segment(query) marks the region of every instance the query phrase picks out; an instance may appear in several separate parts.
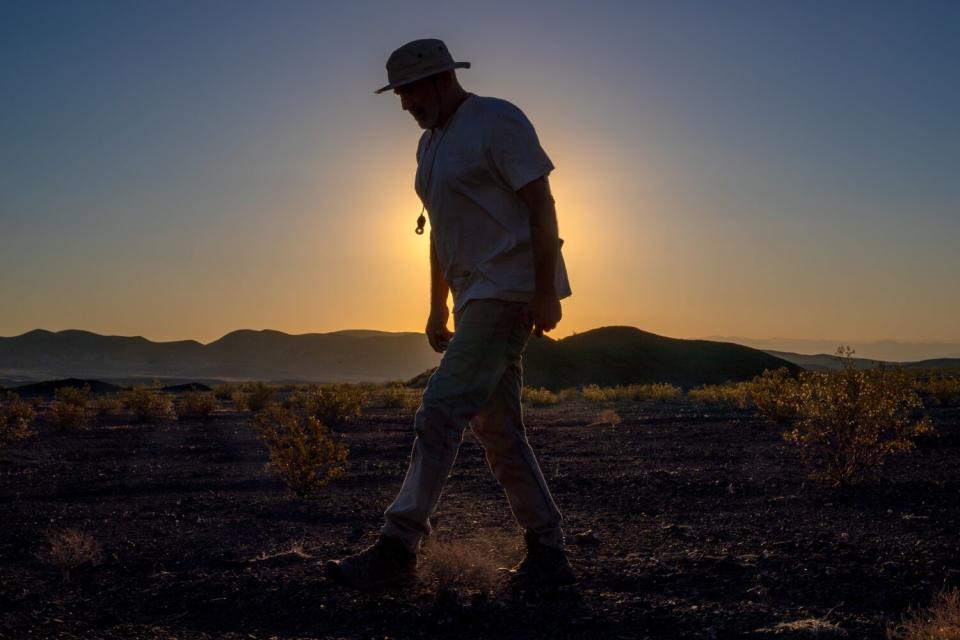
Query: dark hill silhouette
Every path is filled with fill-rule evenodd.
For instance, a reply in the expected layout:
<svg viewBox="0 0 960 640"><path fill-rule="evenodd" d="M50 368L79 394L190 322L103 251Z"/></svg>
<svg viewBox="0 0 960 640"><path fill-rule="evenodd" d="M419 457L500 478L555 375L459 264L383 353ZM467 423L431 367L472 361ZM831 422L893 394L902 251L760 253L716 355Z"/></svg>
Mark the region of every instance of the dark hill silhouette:
<svg viewBox="0 0 960 640"><path fill-rule="evenodd" d="M105 336L89 332L72 330L56 332L37 330L19 336L0 338L0 377L11 383L69 377L123 380L177 379L182 381L197 380L239 380L252 379L293 381L298 380L344 382L402 379L435 365L440 360L421 334L366 331L345 331L322 334L289 335L278 331L234 331L207 345L195 341L153 342L142 337Z"/></svg>
<svg viewBox="0 0 960 640"><path fill-rule="evenodd" d="M795 373L801 370L798 366L758 350L731 343L668 338L627 326L614 326L595 329L559 340L531 338L524 361L525 384L555 389L594 383L603 386L638 383L667 382L687 389L694 386L750 379L768 369L786 367Z"/></svg>
<svg viewBox="0 0 960 640"><path fill-rule="evenodd" d="M104 336L84 331L34 331L14 338L0 338L0 377L27 381L68 377L120 380L157 378L289 381L377 381L405 379L436 365L441 357L432 351L422 334L369 331L345 331L296 335L275 331L239 330L206 345L193 341L153 342L141 337ZM556 388L594 383L605 385L666 381L684 387L750 378L766 369L786 366L796 372L798 367L761 351L730 343L667 338L630 327L603 327L559 340L531 337L524 365L527 384Z"/></svg>
<svg viewBox="0 0 960 640"><path fill-rule="evenodd" d="M69 378L68 379L52 380L35 383L19 386L14 389L18 394L24 397L38 397L53 396L58 388L71 387L82 388L86 386L90 388L91 392L95 394L118 392L122 387L97 380Z"/></svg>

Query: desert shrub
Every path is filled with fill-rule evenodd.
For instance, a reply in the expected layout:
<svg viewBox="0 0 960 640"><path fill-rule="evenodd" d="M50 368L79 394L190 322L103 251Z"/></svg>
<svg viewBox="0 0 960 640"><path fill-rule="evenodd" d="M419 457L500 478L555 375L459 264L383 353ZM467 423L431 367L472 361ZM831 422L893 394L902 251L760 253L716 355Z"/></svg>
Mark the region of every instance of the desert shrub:
<svg viewBox="0 0 960 640"><path fill-rule="evenodd" d="M569 387L563 389L558 392L558 400L561 402L569 402L577 399L581 395L578 389L574 387Z"/></svg>
<svg viewBox="0 0 960 640"><path fill-rule="evenodd" d="M101 396L96 398L93 402L93 410L96 416L101 417L116 415L122 411L123 406L121 401L116 396Z"/></svg>
<svg viewBox="0 0 960 640"><path fill-rule="evenodd" d="M233 394L238 390L235 384L224 383L213 387L212 393L216 399L224 401L233 401Z"/></svg>
<svg viewBox="0 0 960 640"><path fill-rule="evenodd" d="M48 536L48 548L39 555L40 559L61 569L65 582L70 580L71 571L84 566L96 566L100 564L103 558L102 548L98 541L90 534L74 529L67 529L53 533Z"/></svg>
<svg viewBox="0 0 960 640"><path fill-rule="evenodd" d="M90 394L90 387L86 385L82 387L61 387L55 390L55 399L49 408L48 417L51 423L57 430L73 430L83 428L87 423L87 406Z"/></svg>
<svg viewBox="0 0 960 640"><path fill-rule="evenodd" d="M10 443L27 438L33 434L32 424L36 416L36 412L32 405L22 400L15 392L0 392L0 446L4 446Z"/></svg>
<svg viewBox="0 0 960 640"><path fill-rule="evenodd" d="M718 405L745 409L751 406L750 384L742 382L737 383L730 382L720 385L706 385L687 391L687 399L699 404Z"/></svg>
<svg viewBox="0 0 960 640"><path fill-rule="evenodd" d="M960 404L960 378L945 376L941 371L933 374L923 383L919 385L920 389L930 395L933 399L935 403L941 406L955 406Z"/></svg>
<svg viewBox="0 0 960 640"><path fill-rule="evenodd" d="M381 406L385 408L399 408L409 411L414 410L419 406L422 396L422 391L407 388L401 384L388 384L383 388L379 398Z"/></svg>
<svg viewBox="0 0 960 640"><path fill-rule="evenodd" d="M289 409L275 405L271 405L256 415L255 422L259 440L265 444L269 454L269 466L298 497L308 497L314 494L332 479L342 474L348 453L347 446L332 437L328 429L313 416L302 418Z"/></svg>
<svg viewBox="0 0 960 640"><path fill-rule="evenodd" d="M559 402L559 398L557 394L545 388L540 388L524 386L522 390L522 400L534 406L543 406L555 404Z"/></svg>
<svg viewBox="0 0 960 640"><path fill-rule="evenodd" d="M159 421L172 418L174 415L172 398L170 394L160 391L156 387L138 386L123 391L121 395L121 401L124 407L133 414L136 421L141 422Z"/></svg>
<svg viewBox="0 0 960 640"><path fill-rule="evenodd" d="M609 389L601 387L595 384L591 384L582 388L580 392L581 397L585 400L592 403L603 403L609 401L610 399Z"/></svg>
<svg viewBox="0 0 960 640"><path fill-rule="evenodd" d="M765 370L761 375L754 378L749 385L750 400L755 407L758 414L770 420L777 422L784 422L795 415L797 383L785 366L775 370Z"/></svg>
<svg viewBox="0 0 960 640"><path fill-rule="evenodd" d="M905 619L901 624L889 627L886 634L888 640L960 640L960 590L950 589L938 594L931 605L926 609L921 611L913 610L909 611Z"/></svg>
<svg viewBox="0 0 960 640"><path fill-rule="evenodd" d="M243 391L246 393L246 406L250 411L259 412L274 402L274 392L273 388L261 382L255 382L246 384Z"/></svg>
<svg viewBox="0 0 960 640"><path fill-rule="evenodd" d="M813 469L812 475L838 485L845 484L877 471L889 454L912 449L916 437L933 429L927 418L914 419L913 414L924 406L913 389L909 377L902 369L879 367L875 369L857 369L852 358L853 350L841 347L837 352L842 361L840 370L826 373L803 372L797 385L795 408L798 419L793 428L783 434L784 439L799 446L803 458Z"/></svg>
<svg viewBox="0 0 960 640"><path fill-rule="evenodd" d="M182 396L176 404L176 412L178 419L200 419L208 417L216 408L217 405L215 397L210 393L200 392L188 392Z"/></svg>
<svg viewBox="0 0 960 640"><path fill-rule="evenodd" d="M297 392L288 399L288 407L316 418L320 423L332 427L342 426L360 416L366 395L362 389L346 384L332 384L322 386L312 385Z"/></svg>
<svg viewBox="0 0 960 640"><path fill-rule="evenodd" d="M231 393L230 399L233 403L236 410L241 412L248 410L248 406L247 402L248 394L236 387Z"/></svg>
<svg viewBox="0 0 960 640"><path fill-rule="evenodd" d="M631 385L625 388L625 392L629 395L631 399L641 401L648 401L658 403L675 402L683 399L684 395L682 390L678 387L667 383L653 383L649 384L641 384Z"/></svg>

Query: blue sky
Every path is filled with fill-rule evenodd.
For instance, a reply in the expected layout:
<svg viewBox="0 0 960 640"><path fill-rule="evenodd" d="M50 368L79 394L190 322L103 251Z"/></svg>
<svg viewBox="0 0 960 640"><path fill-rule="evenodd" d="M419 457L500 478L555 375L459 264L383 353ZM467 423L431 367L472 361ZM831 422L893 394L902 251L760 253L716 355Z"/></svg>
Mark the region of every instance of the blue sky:
<svg viewBox="0 0 960 640"><path fill-rule="evenodd" d="M242 326L301 332L356 328L420 330L427 316L426 244L410 232L419 207L412 185L417 128L392 95L372 95L385 81L384 63L392 48L417 37L442 37L456 56L475 65L459 75L467 90L512 100L529 115L557 168L553 181L573 289L557 336L608 324L627 324L674 337L730 335L857 339L958 340L960 239L960 87L955 74L960 55L960 5L952 2L757 2L473 2L2 2L0 10L0 298L5 301L0 336L39 327L208 340Z"/></svg>

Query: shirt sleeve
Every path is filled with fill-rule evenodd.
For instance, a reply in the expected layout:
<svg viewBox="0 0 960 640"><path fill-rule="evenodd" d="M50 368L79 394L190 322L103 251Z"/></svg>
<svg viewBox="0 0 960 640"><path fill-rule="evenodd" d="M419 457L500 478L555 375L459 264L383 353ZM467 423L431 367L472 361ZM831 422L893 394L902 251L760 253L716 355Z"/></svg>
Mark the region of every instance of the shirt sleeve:
<svg viewBox="0 0 960 640"><path fill-rule="evenodd" d="M512 190L516 191L532 181L549 174L555 167L541 146L533 125L521 110L512 104L504 102L503 107L490 113L487 125L487 151L493 166Z"/></svg>

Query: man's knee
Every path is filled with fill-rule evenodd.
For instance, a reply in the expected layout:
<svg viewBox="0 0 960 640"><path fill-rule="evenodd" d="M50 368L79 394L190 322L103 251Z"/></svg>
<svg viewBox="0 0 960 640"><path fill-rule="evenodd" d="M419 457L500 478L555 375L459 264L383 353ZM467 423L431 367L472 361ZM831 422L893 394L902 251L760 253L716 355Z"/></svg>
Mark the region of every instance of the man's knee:
<svg viewBox="0 0 960 640"><path fill-rule="evenodd" d="M416 414L414 427L417 437L429 450L439 452L449 452L457 449L461 442L465 425L458 424L445 404L429 397L425 394L422 402Z"/></svg>

